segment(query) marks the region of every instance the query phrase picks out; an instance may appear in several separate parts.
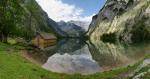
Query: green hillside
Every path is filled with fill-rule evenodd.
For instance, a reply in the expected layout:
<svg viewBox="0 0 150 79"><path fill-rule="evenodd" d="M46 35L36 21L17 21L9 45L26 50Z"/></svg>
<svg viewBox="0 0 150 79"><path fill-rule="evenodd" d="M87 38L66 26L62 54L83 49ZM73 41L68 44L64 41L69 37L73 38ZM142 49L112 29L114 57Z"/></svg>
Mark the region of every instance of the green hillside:
<svg viewBox="0 0 150 79"><path fill-rule="evenodd" d="M0 16L1 14L0 21L0 38L4 38L4 39L9 36L16 36L23 37L27 39L31 39L36 33L37 32L48 32L54 34L58 36L60 36L55 30L54 25L56 25L54 21L48 18L48 16L41 8L37 3L35 0L1 0L0 3ZM52 21L52 23L48 22L51 21Z"/></svg>

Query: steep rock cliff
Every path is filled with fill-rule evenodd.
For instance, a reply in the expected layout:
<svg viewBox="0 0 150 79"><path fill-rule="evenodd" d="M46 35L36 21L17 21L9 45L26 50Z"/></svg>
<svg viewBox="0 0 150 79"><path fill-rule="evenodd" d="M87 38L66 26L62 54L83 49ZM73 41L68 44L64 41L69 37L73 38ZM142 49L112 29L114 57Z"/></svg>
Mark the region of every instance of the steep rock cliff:
<svg viewBox="0 0 150 79"><path fill-rule="evenodd" d="M114 39L116 39L125 42L130 43L134 42L138 42L146 39L149 38L150 32L150 1L148 0L107 0L106 4L104 6L97 15L93 16L93 19L89 29L88 34L90 37L91 41L99 40L104 38L105 37L110 37ZM115 37L111 37L112 35Z"/></svg>

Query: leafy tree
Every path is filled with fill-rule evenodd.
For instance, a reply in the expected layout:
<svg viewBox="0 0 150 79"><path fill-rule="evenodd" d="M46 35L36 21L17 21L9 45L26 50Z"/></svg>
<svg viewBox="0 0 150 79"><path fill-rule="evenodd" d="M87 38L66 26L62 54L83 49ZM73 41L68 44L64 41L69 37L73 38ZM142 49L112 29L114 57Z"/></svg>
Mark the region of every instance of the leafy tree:
<svg viewBox="0 0 150 79"><path fill-rule="evenodd" d="M21 0L0 0L0 40L4 42L7 42L7 37L14 34L16 30L16 26L17 22L18 22L22 19L21 18L19 15L23 14L22 13L20 9L19 1Z"/></svg>

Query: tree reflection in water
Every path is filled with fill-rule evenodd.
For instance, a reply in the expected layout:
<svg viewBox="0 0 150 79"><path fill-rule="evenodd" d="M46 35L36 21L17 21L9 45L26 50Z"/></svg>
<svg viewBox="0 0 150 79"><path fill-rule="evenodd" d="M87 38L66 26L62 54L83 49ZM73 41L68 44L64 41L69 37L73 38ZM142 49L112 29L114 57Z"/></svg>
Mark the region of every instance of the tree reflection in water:
<svg viewBox="0 0 150 79"><path fill-rule="evenodd" d="M149 44L126 46L122 44L118 43L112 44L114 43L105 43L101 41L89 42L86 43L85 41L78 39L65 39L61 40L54 46L49 47L45 48L45 52L39 53L38 52L34 52L26 53L27 57L31 57L29 58L35 61L40 62L40 65L45 69L55 72L71 74L78 73L85 75L92 74L97 72L101 72L109 70L120 67L129 66L127 65L133 64L137 62L141 59L147 54L150 54L150 46Z"/></svg>

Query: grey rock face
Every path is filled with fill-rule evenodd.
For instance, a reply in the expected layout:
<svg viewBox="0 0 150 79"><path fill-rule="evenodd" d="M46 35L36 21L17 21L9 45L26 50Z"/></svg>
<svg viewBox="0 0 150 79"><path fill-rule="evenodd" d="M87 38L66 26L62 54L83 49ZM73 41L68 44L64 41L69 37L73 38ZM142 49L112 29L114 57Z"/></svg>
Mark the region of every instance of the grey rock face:
<svg viewBox="0 0 150 79"><path fill-rule="evenodd" d="M141 79L142 76L143 78L146 74L150 73L150 69L144 70L143 72L142 68L143 69L150 66L150 59L145 59L142 64L139 65L139 66L134 72L131 76L134 77L131 79Z"/></svg>
<svg viewBox="0 0 150 79"><path fill-rule="evenodd" d="M58 24L54 21L52 19L48 18L48 23L54 31L54 32L58 33L56 34L62 37L66 37L67 35L67 33L66 33L60 29Z"/></svg>
<svg viewBox="0 0 150 79"><path fill-rule="evenodd" d="M58 22L59 28L66 33L68 37L80 37L80 36L84 35L85 31L84 29L77 25L72 22L68 22L60 21L62 22Z"/></svg>
<svg viewBox="0 0 150 79"><path fill-rule="evenodd" d="M75 21L71 20L71 21L68 22L71 23L72 23L78 26L79 26L87 31L90 24L90 22L86 21Z"/></svg>
<svg viewBox="0 0 150 79"><path fill-rule="evenodd" d="M120 14L121 14L121 12L125 11L126 5L127 3L124 1L111 0L107 0L106 4L104 6L100 11L99 14L98 14L94 16L93 17L92 22L90 26L89 33L94 31L95 27L96 29L96 23L95 25L96 21L97 20L99 19L101 21L107 20L112 21L114 18L116 16Z"/></svg>
<svg viewBox="0 0 150 79"><path fill-rule="evenodd" d="M149 37L149 32L150 34L149 27L150 23L149 16L150 15L149 12L150 1L148 0L107 0L106 4L104 6L97 15L96 14L93 18L92 24L91 22L89 30L88 33L89 36L90 34L90 38L92 41L99 40L100 40L103 35L106 34L115 34L117 39L125 42L130 43L133 41L137 41L136 42L140 41L146 37ZM135 39L139 39L140 40L135 40Z"/></svg>

